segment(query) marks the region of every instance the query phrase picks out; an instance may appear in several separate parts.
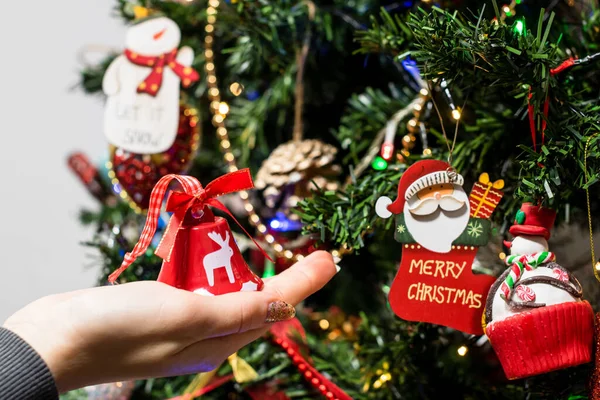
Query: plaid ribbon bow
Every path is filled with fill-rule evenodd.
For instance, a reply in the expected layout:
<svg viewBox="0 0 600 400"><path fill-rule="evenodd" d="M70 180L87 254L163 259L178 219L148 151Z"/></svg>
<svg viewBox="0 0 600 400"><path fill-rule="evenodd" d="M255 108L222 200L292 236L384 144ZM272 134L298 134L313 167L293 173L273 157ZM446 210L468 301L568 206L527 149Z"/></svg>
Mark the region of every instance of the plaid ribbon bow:
<svg viewBox="0 0 600 400"><path fill-rule="evenodd" d="M199 75L197 71L191 67L187 67L179 63L176 58L177 54L177 48L165 54L158 56L144 56L126 49L124 54L130 62L137 65L152 68L150 74L138 86L137 93L146 93L152 96L156 96L161 87L162 83L164 69L167 65L180 79L184 88L188 87L193 83L199 80Z"/></svg>
<svg viewBox="0 0 600 400"><path fill-rule="evenodd" d="M551 252L546 251L529 255L511 255L506 258L505 261L507 265L511 266L510 272L505 279L500 288L502 293L501 296L504 300L508 301L510 298L512 290L521 277L524 271L531 271L543 264L555 260L555 254Z"/></svg>
<svg viewBox="0 0 600 400"><path fill-rule="evenodd" d="M188 210L201 210L208 205L224 212L232 218L256 245L266 258L271 259L246 230L241 225L226 207L216 197L226 194L250 189L254 187L250 173L248 169L243 169L224 175L216 179L203 188L201 184L196 178L189 176L170 174L161 178L152 190L146 222L139 240L132 251L126 254L120 267L110 275L108 279L110 283L114 283L121 273L131 265L138 257L144 253L150 244L155 234L163 198L171 181L175 180L183 187L183 192L173 191L167 200L166 210L173 213L155 253L164 260L169 261L180 226L181 227Z"/></svg>

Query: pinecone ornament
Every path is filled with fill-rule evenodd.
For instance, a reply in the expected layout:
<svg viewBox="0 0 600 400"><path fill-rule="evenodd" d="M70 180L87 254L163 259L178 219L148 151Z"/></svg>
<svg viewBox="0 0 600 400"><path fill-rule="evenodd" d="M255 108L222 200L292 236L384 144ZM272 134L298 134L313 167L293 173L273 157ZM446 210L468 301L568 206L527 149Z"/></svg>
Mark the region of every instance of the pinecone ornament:
<svg viewBox="0 0 600 400"><path fill-rule="evenodd" d="M341 172L340 166L333 163L338 150L333 146L314 139L298 141L291 141L278 146L263 163L255 178L255 187L263 192L263 198L268 208L284 211L289 218L298 217L286 211L296 206L302 198L310 196L313 190L338 190L339 184L336 178Z"/></svg>

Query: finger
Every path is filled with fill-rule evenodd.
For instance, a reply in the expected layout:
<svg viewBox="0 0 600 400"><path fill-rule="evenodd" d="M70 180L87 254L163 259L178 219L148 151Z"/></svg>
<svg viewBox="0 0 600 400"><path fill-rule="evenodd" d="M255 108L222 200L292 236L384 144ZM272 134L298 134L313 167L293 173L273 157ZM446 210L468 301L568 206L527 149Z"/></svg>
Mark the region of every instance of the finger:
<svg viewBox="0 0 600 400"><path fill-rule="evenodd" d="M266 282L264 291L276 293L283 300L291 304L296 305L312 294L320 289L333 278L337 271L332 255L324 251L318 251L313 253L291 267Z"/></svg>

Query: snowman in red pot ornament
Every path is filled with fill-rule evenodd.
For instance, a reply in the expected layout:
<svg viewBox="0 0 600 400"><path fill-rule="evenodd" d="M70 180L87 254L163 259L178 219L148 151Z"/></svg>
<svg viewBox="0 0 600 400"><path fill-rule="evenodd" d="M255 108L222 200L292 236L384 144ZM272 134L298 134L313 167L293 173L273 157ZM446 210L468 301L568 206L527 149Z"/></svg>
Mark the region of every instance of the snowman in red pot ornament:
<svg viewBox="0 0 600 400"><path fill-rule="evenodd" d="M492 287L487 298L484 320L485 331L502 365L508 379L518 379L582 364L591 361L594 330L593 325L594 314L591 305L583 299L582 287L576 278L566 269L556 262L556 256L549 250L548 241L557 214L554 210L531 204L525 203L518 212L509 232L515 237L511 242L504 242L510 249L510 255L505 260L508 267Z"/></svg>

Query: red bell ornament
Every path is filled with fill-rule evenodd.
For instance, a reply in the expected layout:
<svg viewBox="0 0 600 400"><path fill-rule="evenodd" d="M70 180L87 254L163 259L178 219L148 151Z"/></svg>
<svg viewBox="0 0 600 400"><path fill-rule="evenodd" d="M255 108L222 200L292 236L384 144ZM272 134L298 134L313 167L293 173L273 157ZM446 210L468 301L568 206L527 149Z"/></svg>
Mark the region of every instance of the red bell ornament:
<svg viewBox="0 0 600 400"><path fill-rule="evenodd" d="M110 275L109 282L114 283L118 277L137 257L145 252L155 234L162 201L171 181L176 180L184 191L172 191L167 200L166 210L172 213L169 223L157 248L155 253L164 260L158 279L159 281L178 288L209 296L241 291L257 291L263 288L263 281L250 270L237 246L227 221L221 217L215 217L210 208L222 210L240 224L224 205L216 198L221 195L254 188L248 168L219 177L204 188L195 177L171 174L161 178L152 191L147 219L139 241L131 252L126 254L120 268Z"/></svg>

